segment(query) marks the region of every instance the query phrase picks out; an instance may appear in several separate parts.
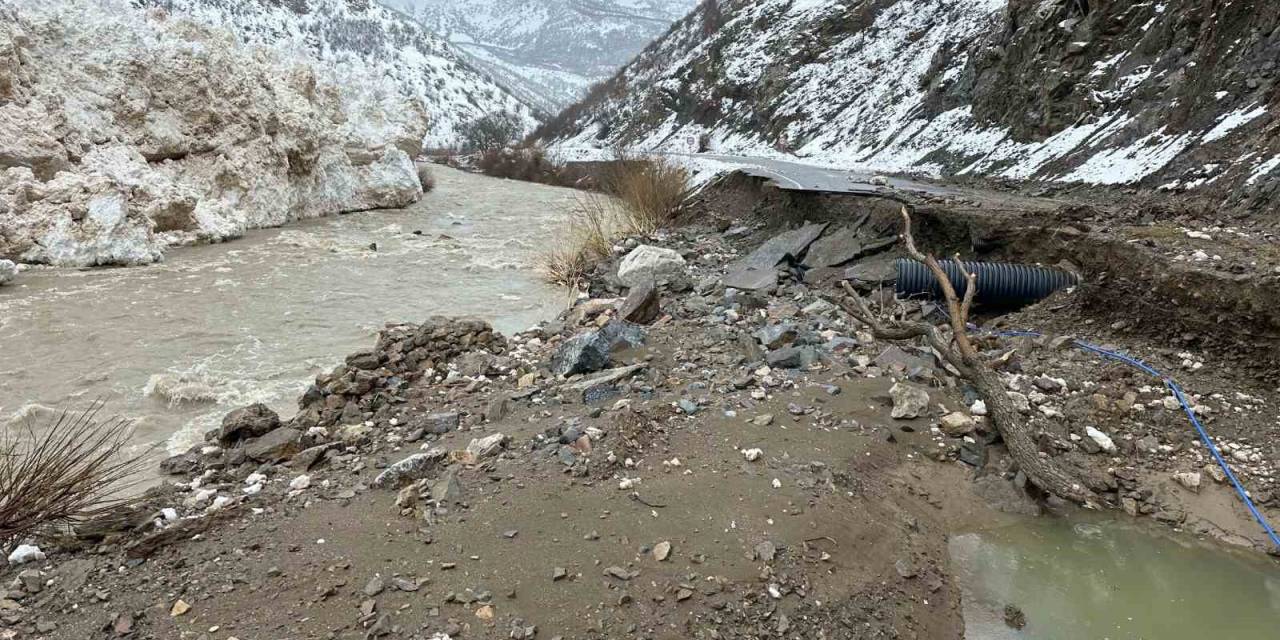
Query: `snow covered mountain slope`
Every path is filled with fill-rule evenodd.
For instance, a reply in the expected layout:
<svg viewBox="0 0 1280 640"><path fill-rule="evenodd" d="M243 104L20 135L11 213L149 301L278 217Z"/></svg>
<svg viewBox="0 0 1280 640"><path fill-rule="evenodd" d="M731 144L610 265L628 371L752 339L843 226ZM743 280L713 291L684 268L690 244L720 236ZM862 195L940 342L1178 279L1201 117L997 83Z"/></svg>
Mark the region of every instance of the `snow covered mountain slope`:
<svg viewBox="0 0 1280 640"><path fill-rule="evenodd" d="M590 84L608 77L692 8L697 0L381 0L386 4L409 14L472 56L476 63L502 81L504 85L551 114L579 98Z"/></svg>
<svg viewBox="0 0 1280 640"><path fill-rule="evenodd" d="M1082 0L720 0L721 17L713 23L695 12L580 104L570 107L540 130L538 135L561 146L634 147L685 151L702 147L724 153L791 155L849 168L941 175L980 175L1011 179L1191 190L1258 209L1280 188L1280 85L1280 2L1163 0L1140 2L1105 2Z"/></svg>
<svg viewBox="0 0 1280 640"><path fill-rule="evenodd" d="M139 11L120 0L0 0L0 258L64 266L127 265L159 261L168 245L233 238L250 229L335 213L404 206L418 200L423 192L408 151L419 146L426 127L425 115L401 100L353 106L340 90L318 78L314 68L237 42L232 35L154 10Z"/></svg>
<svg viewBox="0 0 1280 640"><path fill-rule="evenodd" d="M314 66L352 97L350 101L368 104L376 112L376 105L399 96L408 97L428 115L429 129L424 144L428 147L448 147L457 143L459 127L485 114L503 111L518 115L529 128L536 124L530 108L465 59L456 49L418 23L371 0L131 0L138 7L157 7L209 26L228 29L246 44L267 46L314 62Z"/></svg>

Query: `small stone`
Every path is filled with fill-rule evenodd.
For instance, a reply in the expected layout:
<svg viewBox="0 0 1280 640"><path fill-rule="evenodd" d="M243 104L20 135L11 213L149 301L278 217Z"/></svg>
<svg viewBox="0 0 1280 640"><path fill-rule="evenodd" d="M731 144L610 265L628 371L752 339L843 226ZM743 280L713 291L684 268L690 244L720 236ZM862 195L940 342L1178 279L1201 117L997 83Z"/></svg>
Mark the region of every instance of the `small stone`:
<svg viewBox="0 0 1280 640"><path fill-rule="evenodd" d="M742 450L742 453L745 459L749 462L753 462L759 459L763 454L762 449L756 448Z"/></svg>
<svg viewBox="0 0 1280 640"><path fill-rule="evenodd" d="M755 556L757 560L768 563L773 562L776 556L777 550L773 542L769 541L764 541L756 545L754 549Z"/></svg>
<svg viewBox="0 0 1280 640"><path fill-rule="evenodd" d="M623 581L628 581L640 574L639 573L628 571L621 567L615 566L611 566L606 568L603 572L604 575L610 577Z"/></svg>
<svg viewBox="0 0 1280 640"><path fill-rule="evenodd" d="M47 559L46 554L42 552L40 548L34 545L20 544L12 551L8 557L8 563L14 566L24 564L31 562L41 562Z"/></svg>
<svg viewBox="0 0 1280 640"><path fill-rule="evenodd" d="M960 437L972 432L974 429L974 422L972 418L961 412L957 411L946 415L940 421L940 428L944 434L953 437Z"/></svg>
<svg viewBox="0 0 1280 640"><path fill-rule="evenodd" d="M652 554L653 558L659 562L667 560L669 558L672 548L670 541L663 541L656 544L653 549Z"/></svg>
<svg viewBox="0 0 1280 640"><path fill-rule="evenodd" d="M457 412L442 412L429 414L425 418L426 429L430 433L438 435L442 435L458 429L460 422L460 414Z"/></svg>
<svg viewBox="0 0 1280 640"><path fill-rule="evenodd" d="M1086 435L1104 451L1108 453L1115 453L1117 449L1115 444L1109 436L1093 427L1086 427Z"/></svg>
<svg viewBox="0 0 1280 640"><path fill-rule="evenodd" d="M368 581L363 590L364 594L369 597L374 597L382 593L385 589L385 581L379 576L375 576Z"/></svg>
<svg viewBox="0 0 1280 640"><path fill-rule="evenodd" d="M311 478L307 475L300 475L291 480L289 485L290 489L299 491L307 489L311 486Z"/></svg>
<svg viewBox="0 0 1280 640"><path fill-rule="evenodd" d="M475 612L476 617L482 620L492 620L495 616L495 608L491 605L484 605Z"/></svg>
<svg viewBox="0 0 1280 640"><path fill-rule="evenodd" d="M772 424L774 420L774 416L771 414L762 414L752 418L752 423L757 426L768 426Z"/></svg>
<svg viewBox="0 0 1280 640"><path fill-rule="evenodd" d="M172 605L170 613L171 617L179 617L184 615L190 611L191 607L188 603L181 599L179 599Z"/></svg>
<svg viewBox="0 0 1280 640"><path fill-rule="evenodd" d="M913 419L919 417L929 404L929 395L925 390L915 386L898 382L891 387L889 392L893 402L891 417L895 419Z"/></svg>
<svg viewBox="0 0 1280 640"><path fill-rule="evenodd" d="M568 573L566 569L562 567L553 567L552 577L553 581L559 581L567 577Z"/></svg>
<svg viewBox="0 0 1280 640"><path fill-rule="evenodd" d="M1202 475L1198 472L1182 472L1173 474L1173 479L1187 489L1195 493L1199 493L1202 482Z"/></svg>
<svg viewBox="0 0 1280 640"><path fill-rule="evenodd" d="M495 454L502 448L506 441L507 437L502 433L495 433L485 437L472 440L467 446L466 451L474 456L478 459L482 459Z"/></svg>

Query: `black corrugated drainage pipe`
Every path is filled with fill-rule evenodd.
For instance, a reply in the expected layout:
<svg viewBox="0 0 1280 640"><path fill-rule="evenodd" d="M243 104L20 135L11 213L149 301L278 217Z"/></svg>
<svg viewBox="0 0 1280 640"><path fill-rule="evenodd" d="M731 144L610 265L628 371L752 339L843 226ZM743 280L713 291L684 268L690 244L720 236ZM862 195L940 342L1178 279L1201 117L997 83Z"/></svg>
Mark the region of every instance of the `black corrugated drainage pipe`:
<svg viewBox="0 0 1280 640"><path fill-rule="evenodd" d="M999 306L1026 305L1043 299L1060 289L1073 286L1079 283L1078 275L1065 271L1051 268L1016 264L942 260L940 264L959 295L964 296L965 280L962 270L977 274L975 302ZM904 258L895 262L897 277L895 289L898 295L905 297L926 295L936 298L942 298L941 286L926 265L918 261Z"/></svg>

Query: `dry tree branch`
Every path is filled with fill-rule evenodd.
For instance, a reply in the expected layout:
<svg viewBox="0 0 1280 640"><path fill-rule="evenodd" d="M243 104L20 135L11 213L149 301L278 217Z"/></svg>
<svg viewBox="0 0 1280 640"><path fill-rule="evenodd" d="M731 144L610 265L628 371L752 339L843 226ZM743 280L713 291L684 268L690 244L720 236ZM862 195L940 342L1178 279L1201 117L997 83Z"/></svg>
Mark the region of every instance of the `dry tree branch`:
<svg viewBox="0 0 1280 640"><path fill-rule="evenodd" d="M42 530L73 526L133 502L136 498L124 496L123 492L131 487L148 451L125 455L132 431L132 422L117 417L100 422L97 417L104 404L95 401L89 408L79 412L61 411L45 429L37 431L30 422L0 430L0 546Z"/></svg>
<svg viewBox="0 0 1280 640"><path fill-rule="evenodd" d="M910 213L904 205L902 212L903 228L900 238L908 255L925 264L937 280L949 312L950 335L945 335L936 325L921 321L888 320L872 311L866 301L847 281L842 283L846 296L837 302L846 312L870 328L876 338L891 341L913 340L922 337L971 384L987 404L990 420L1004 440L1012 458L1033 484L1045 491L1081 504L1092 504L1093 494L1089 488L1050 458L1041 454L1028 424L1017 411L997 374L980 356L968 334L968 320L976 290L976 274L965 272L966 287L963 297L958 295L949 277L937 259L920 251L913 238Z"/></svg>

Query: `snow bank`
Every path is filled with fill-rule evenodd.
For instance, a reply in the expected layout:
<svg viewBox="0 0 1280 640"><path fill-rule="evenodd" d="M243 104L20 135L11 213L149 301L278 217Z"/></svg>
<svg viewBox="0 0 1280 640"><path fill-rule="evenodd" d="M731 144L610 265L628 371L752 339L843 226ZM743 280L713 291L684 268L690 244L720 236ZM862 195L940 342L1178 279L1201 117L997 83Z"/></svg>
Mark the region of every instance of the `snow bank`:
<svg viewBox="0 0 1280 640"><path fill-rule="evenodd" d="M62 266L127 265L157 261L169 245L233 238L251 228L279 225L297 219L373 208L406 206L422 197L412 162L403 147L417 145L425 129L425 114L418 113L416 126L403 115L412 108L388 100L378 108L394 113L399 125L369 132L368 122L380 121L369 105L353 105L331 86L320 81L312 68L239 44L231 35L153 10L143 13L113 0L14 3L0 0L0 257Z"/></svg>

